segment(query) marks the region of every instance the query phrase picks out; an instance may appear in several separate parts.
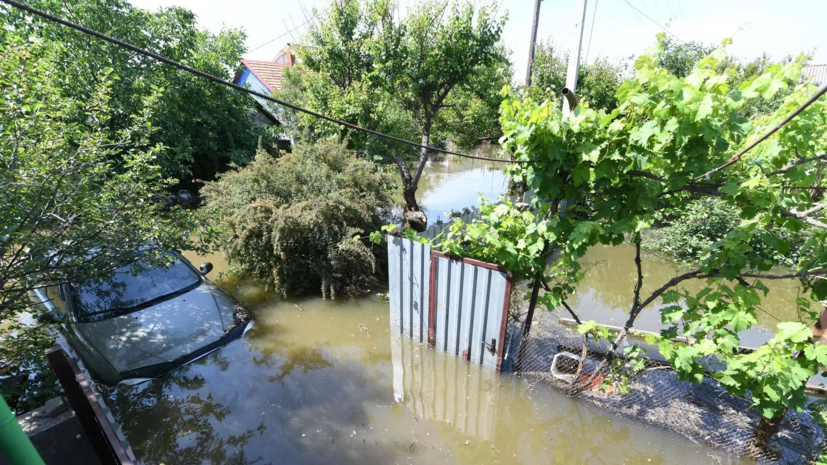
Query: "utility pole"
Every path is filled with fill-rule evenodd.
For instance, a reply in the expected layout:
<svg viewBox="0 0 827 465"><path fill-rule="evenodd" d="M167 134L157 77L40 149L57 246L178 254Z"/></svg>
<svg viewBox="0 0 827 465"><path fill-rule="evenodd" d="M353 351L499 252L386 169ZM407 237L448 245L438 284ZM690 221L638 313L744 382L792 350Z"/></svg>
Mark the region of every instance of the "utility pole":
<svg viewBox="0 0 827 465"><path fill-rule="evenodd" d="M566 87L562 91L564 96L563 103L563 111L567 116L575 105L568 106L570 100L576 104L576 96L577 76L582 42L583 26L586 14L586 6L587 0L578 0L575 9L575 25L572 37L572 43L569 55L566 83ZM525 318L521 343L517 363L516 372L522 372L526 348L541 283L538 278L533 285L528 311ZM526 81L526 85L530 85L531 67L534 55L534 41L536 37L537 21L539 14L540 0L535 0L535 16L532 33L532 37ZM559 259L559 251L555 251L546 258L547 265L551 265ZM570 200L566 199L560 202L559 210L561 214L565 212L571 204Z"/></svg>
<svg viewBox="0 0 827 465"><path fill-rule="evenodd" d="M531 85L532 68L535 54L535 50L539 18L541 2L543 0L535 0L534 13L530 42L526 76L525 83L526 87Z"/></svg>
<svg viewBox="0 0 827 465"><path fill-rule="evenodd" d="M581 50L583 33L583 29L586 13L587 0L577 0L574 17L574 27L572 35L571 47L569 53L568 65L566 83L566 89L576 97L577 80ZM564 114L569 114L573 108L570 106L568 98L563 98L563 110Z"/></svg>

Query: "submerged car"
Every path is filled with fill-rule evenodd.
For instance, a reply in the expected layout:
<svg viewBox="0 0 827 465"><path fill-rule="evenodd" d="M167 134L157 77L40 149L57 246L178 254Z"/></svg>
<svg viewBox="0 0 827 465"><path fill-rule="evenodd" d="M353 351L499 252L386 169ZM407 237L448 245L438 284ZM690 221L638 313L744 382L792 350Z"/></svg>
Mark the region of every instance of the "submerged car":
<svg viewBox="0 0 827 465"><path fill-rule="evenodd" d="M162 375L208 354L242 336L253 325L248 310L227 293L204 277L213 268L209 262L202 264L199 271L180 254L171 253L172 263L167 268L141 263L116 270L108 279L43 288L35 290L35 297L50 310L41 316L41 320L59 323L59 329L91 373L106 384L131 384Z"/></svg>

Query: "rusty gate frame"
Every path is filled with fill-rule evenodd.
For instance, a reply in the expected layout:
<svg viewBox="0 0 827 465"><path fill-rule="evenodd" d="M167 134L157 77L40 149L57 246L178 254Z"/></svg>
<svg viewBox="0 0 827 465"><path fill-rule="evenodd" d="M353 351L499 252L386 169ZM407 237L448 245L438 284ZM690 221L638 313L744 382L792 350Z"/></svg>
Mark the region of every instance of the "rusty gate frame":
<svg viewBox="0 0 827 465"><path fill-rule="evenodd" d="M504 273L506 277L506 283L500 328L499 341L500 341L497 353L496 373L501 371L505 346L508 313L513 285L513 273L504 266L485 262L474 259L451 255L431 249L430 254L431 261L429 275L429 293L428 344L430 348L435 348L436 324L437 263L437 258L441 258ZM465 353L464 360L470 363L470 353Z"/></svg>

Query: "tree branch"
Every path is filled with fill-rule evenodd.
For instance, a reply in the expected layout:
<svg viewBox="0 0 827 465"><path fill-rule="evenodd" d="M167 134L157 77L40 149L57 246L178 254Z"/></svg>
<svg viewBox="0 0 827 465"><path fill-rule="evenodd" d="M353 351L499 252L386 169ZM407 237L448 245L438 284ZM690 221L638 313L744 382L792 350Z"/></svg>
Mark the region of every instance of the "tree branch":
<svg viewBox="0 0 827 465"><path fill-rule="evenodd" d="M779 174L783 174L788 172L794 167L814 161L821 160L827 160L827 154L822 154L810 158L800 159L793 163L789 164L782 168L772 172L766 174L766 177L770 177Z"/></svg>
<svg viewBox="0 0 827 465"><path fill-rule="evenodd" d="M817 227L821 229L827 229L827 224L823 223L819 221L809 217L805 212L796 212L782 209L780 212L783 216L794 218L802 220L808 224ZM822 210L824 206L821 207L814 211Z"/></svg>

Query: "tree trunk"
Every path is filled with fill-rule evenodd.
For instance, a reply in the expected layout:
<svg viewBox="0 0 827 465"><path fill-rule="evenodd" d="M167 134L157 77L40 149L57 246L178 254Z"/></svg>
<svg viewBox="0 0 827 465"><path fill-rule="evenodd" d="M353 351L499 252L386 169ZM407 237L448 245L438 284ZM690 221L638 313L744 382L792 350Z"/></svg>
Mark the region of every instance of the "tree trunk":
<svg viewBox="0 0 827 465"><path fill-rule="evenodd" d="M428 159L428 152L426 148L422 147L420 150L420 156L415 170L413 174L410 178L410 182L405 184L405 188L403 194L406 205L406 211L421 211L415 197L415 193L418 187L419 180L423 172ZM424 146L429 145L430 139L430 123L426 123L423 132L421 143Z"/></svg>
<svg viewBox="0 0 827 465"><path fill-rule="evenodd" d="M526 348L536 305L540 286L540 280L538 279L534 282L533 286L527 314L524 323L521 342L518 357L516 369L516 373L522 373Z"/></svg>
<svg viewBox="0 0 827 465"><path fill-rule="evenodd" d="M752 436L749 440L744 450L745 454L752 458L764 458L775 461L778 457L778 451L770 449L770 440L778 431L788 409L784 409L782 413L771 419L766 418L762 416Z"/></svg>
<svg viewBox="0 0 827 465"><path fill-rule="evenodd" d="M418 186L403 186L403 198L405 205L405 211L420 211L420 208L416 199L415 194Z"/></svg>

